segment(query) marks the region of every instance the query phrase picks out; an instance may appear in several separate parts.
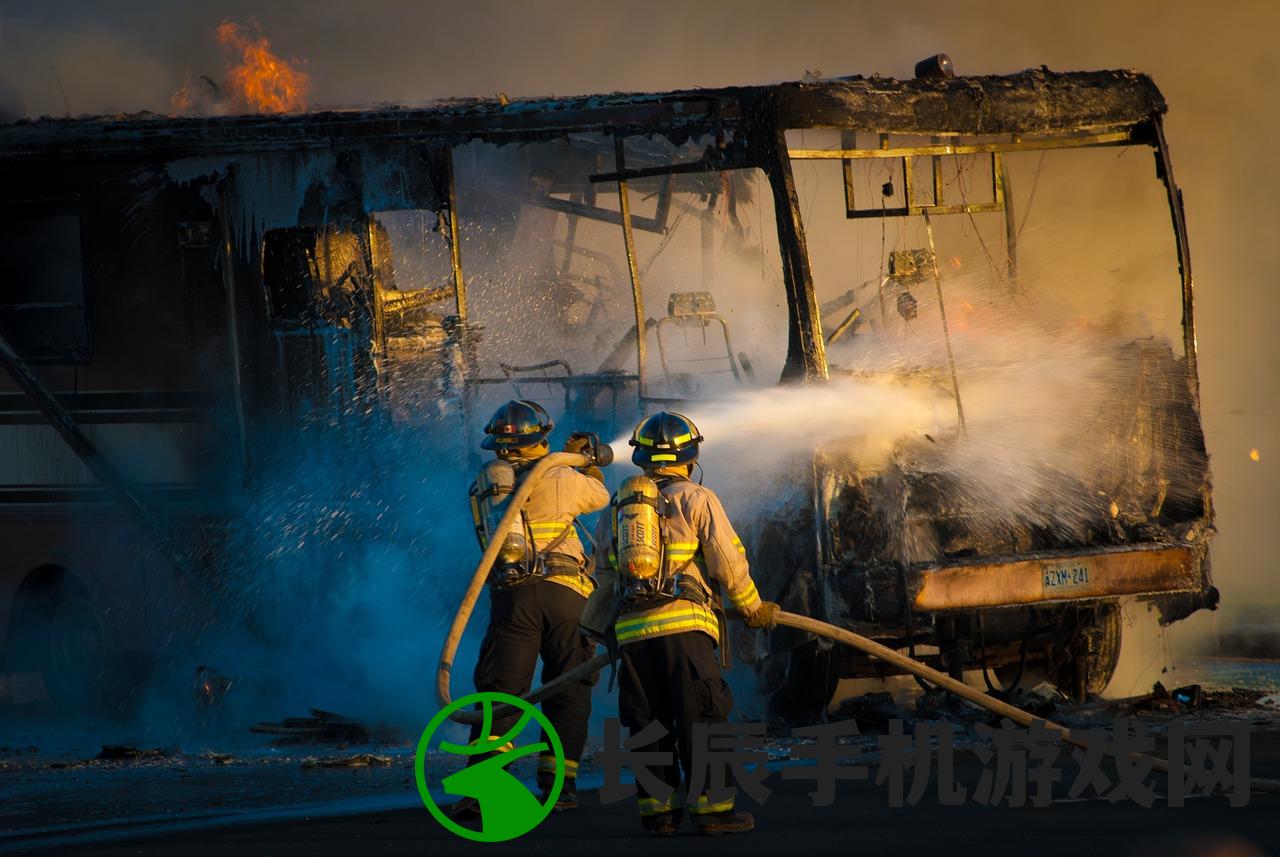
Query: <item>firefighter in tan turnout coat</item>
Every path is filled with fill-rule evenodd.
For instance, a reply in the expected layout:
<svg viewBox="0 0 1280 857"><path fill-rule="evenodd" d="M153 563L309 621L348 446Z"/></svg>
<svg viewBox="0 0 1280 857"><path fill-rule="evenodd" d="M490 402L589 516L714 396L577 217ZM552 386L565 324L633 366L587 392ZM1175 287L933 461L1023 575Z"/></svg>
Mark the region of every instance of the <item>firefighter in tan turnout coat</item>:
<svg viewBox="0 0 1280 857"><path fill-rule="evenodd" d="M515 529L505 533L492 532L505 509L503 503L538 460L549 453L547 437L554 425L544 409L532 401L514 400L502 405L488 423L482 448L496 452L496 459L482 469L471 492L473 516L482 548L496 538L504 541L490 577L490 619L473 678L477 691L498 691L522 697L530 689L538 657L543 661L541 680L544 684L592 657L595 644L581 634L579 622L585 603L595 586L584 548L575 528L575 518L606 507L610 498L599 467L593 465L576 470L567 466L551 467L532 490ZM562 741L566 765L564 785L555 807L556 811L576 808L576 775L586 736L590 705L590 683L582 680L542 703L543 710ZM555 757L548 753L538 757L538 782L545 795L554 783ZM479 804L465 797L447 810L456 821L479 818ZM586 453L592 444L590 436L574 434L565 445L565 451ZM501 735L515 723L515 715L491 723L490 735ZM471 741L479 738L480 724L472 728Z"/></svg>
<svg viewBox="0 0 1280 857"><path fill-rule="evenodd" d="M690 419L677 413L661 412L643 420L632 435L633 459L645 472L623 482L598 528L596 566L599 589L590 597L582 622L587 632L615 643L619 653L619 714L632 736L656 720L668 733L651 746L633 750L672 752L672 765L651 768L674 792L666 800L638 788L641 824L658 835L674 835L687 811L698 832L708 834L745 832L754 828L751 814L734 810L733 799L712 805L705 794L679 796L682 769L687 787L692 768L693 724L725 722L732 707L732 695L721 674L717 647L721 640L721 614L717 590L723 588L723 607L742 615L751 627L771 627L778 605L762 601L751 578L745 551L715 492L689 479L702 437Z"/></svg>

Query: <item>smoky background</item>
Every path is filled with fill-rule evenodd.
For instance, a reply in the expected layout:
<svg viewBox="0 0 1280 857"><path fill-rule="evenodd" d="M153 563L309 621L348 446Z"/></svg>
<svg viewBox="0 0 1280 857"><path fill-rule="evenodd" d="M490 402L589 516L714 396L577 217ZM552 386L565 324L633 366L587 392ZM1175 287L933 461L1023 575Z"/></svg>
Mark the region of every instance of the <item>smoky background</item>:
<svg viewBox="0 0 1280 857"><path fill-rule="evenodd" d="M950 53L960 74L1006 73L1043 64L1057 70L1134 67L1151 74L1171 105L1166 127L1186 203L1196 280L1202 414L1212 464L1219 533L1212 548L1216 581L1223 592L1223 612L1197 615L1176 630L1180 638L1211 644L1218 626L1248 602L1275 616L1276 600L1269 576L1280 541L1274 524L1280 504L1272 445L1280 348L1271 329L1280 316L1275 280L1280 261L1271 198L1280 176L1268 145L1280 129L1280 118L1266 108L1279 96L1272 39L1280 12L1267 3L1244 3L1210 10L1196 3L1076 4L1069 8L1022 3L914 4L910 10L867 4L811 3L801 13L764 3L658 3L619 8L555 2L527 6L480 2L461 8L373 2L351 7L282 2L267 6L233 1L220 3L96 5L64 1L0 9L0 75L12 91L2 98L8 110L34 116L166 109L184 74L218 73L225 62L209 35L221 20L257 18L280 55L306 57L315 104L415 103L446 96L538 95L723 85L799 78L807 71L909 77L915 60L940 50ZM1147 154L1135 151L1122 156L1145 161L1114 181L1082 182L1047 163L1024 238L1023 277L1047 283L1072 306L1093 311L1106 293L1105 316L1129 322L1126 294L1100 289L1115 253L1081 245L1073 264L1064 267L1061 243L1080 243L1069 225L1043 222L1054 205L1077 205L1090 212L1089 234L1109 233L1122 242L1135 224L1161 232L1168 253L1152 252L1129 280L1152 276L1171 308L1145 318L1153 335L1177 335L1176 268L1168 225L1150 216L1146 194L1160 190ZM820 224L848 225L809 213L834 203L815 166L800 165L796 172L820 297L823 301L874 275L875 245L852 253ZM1088 377L1090 351L1048 356L1046 377ZM909 418L920 431L946 422L945 403L932 402ZM389 678L413 667L428 669L435 653L419 653L383 667ZM429 505L464 522L463 501L432 490ZM456 564L470 565L469 532L443 541ZM1015 197L1029 200L1032 163L1015 174ZM708 451L707 467L724 469L742 460L726 451ZM729 428L715 419L701 426L713 443ZM1046 407L1064 398L1045 389ZM406 618L405 630L421 629L420 620ZM1136 238L1157 248L1154 232ZM833 363L855 359L833 350ZM659 268L645 282L664 283Z"/></svg>

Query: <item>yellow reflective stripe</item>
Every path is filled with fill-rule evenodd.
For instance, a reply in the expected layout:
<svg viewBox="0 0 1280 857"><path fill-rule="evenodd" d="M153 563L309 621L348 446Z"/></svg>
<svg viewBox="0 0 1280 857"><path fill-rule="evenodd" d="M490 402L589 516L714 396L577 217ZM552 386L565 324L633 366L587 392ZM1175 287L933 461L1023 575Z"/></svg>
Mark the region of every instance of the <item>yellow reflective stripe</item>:
<svg viewBox="0 0 1280 857"><path fill-rule="evenodd" d="M661 454L654 454L649 456L649 460L654 462L663 461L668 461L673 462L677 460L677 456L674 454L668 454L665 453Z"/></svg>
<svg viewBox="0 0 1280 857"><path fill-rule="evenodd" d="M556 768L556 758L554 754L539 754L537 768L539 772L549 772L554 773ZM566 778L575 778L579 767L578 761L569 759L564 759L564 768Z"/></svg>
<svg viewBox="0 0 1280 857"><path fill-rule="evenodd" d="M623 644L655 636L659 636L690 631L705 631L709 633L715 629L715 625L703 618L699 617L685 620L638 628L624 633L617 632L618 643Z"/></svg>
<svg viewBox="0 0 1280 857"><path fill-rule="evenodd" d="M694 617L708 617L712 616L709 608L681 601L673 601L674 609L667 609L659 608L653 612L633 615L619 619L615 626L617 630L622 631L645 625L650 625L667 620L684 619Z"/></svg>
<svg viewBox="0 0 1280 857"><path fill-rule="evenodd" d="M595 588L594 580L584 575L564 575L552 575L542 579L563 586L572 590L584 597L589 597Z"/></svg>
<svg viewBox="0 0 1280 857"><path fill-rule="evenodd" d="M641 816L649 816L671 812L678 806L674 793L671 797L664 801L649 797L641 797L638 799L639 811Z"/></svg>
<svg viewBox="0 0 1280 857"><path fill-rule="evenodd" d="M529 527L535 537L541 534L546 534L557 535L568 529L570 525L564 522L542 522L538 523L530 523Z"/></svg>
<svg viewBox="0 0 1280 857"><path fill-rule="evenodd" d="M728 597L732 606L740 608L750 605L759 598L757 587L752 580L748 579L746 585L740 590L736 592L732 591L728 591Z"/></svg>
<svg viewBox="0 0 1280 857"><path fill-rule="evenodd" d="M739 552L745 555L746 553L745 548L739 538L736 536L732 539L734 545L738 548Z"/></svg>
<svg viewBox="0 0 1280 857"><path fill-rule="evenodd" d="M684 562L694 557L699 547L699 542L671 542L666 545L666 557L668 561L675 562Z"/></svg>
<svg viewBox="0 0 1280 857"><path fill-rule="evenodd" d="M700 795L689 807L691 814L707 814L727 812L732 811L734 807L734 800L733 798L715 803L709 803L706 795Z"/></svg>
<svg viewBox="0 0 1280 857"><path fill-rule="evenodd" d="M702 631L718 641L718 623L715 616L708 608L695 605L681 606L674 610L661 610L657 612L633 616L620 620L615 626L615 633L619 644L660 636L689 631Z"/></svg>
<svg viewBox="0 0 1280 857"><path fill-rule="evenodd" d="M693 433L687 433L676 437L672 441L673 446L679 446L693 439Z"/></svg>
<svg viewBox="0 0 1280 857"><path fill-rule="evenodd" d="M633 441L640 445L652 447L655 443L653 441L637 434L633 436Z"/></svg>

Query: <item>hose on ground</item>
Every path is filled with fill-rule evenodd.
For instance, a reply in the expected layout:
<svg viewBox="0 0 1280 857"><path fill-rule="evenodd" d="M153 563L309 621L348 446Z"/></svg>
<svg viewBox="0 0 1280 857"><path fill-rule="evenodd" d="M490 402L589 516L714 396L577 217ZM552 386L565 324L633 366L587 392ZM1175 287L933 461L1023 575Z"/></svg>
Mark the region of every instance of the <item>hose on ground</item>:
<svg viewBox="0 0 1280 857"><path fill-rule="evenodd" d="M1017 724L1026 727L1037 721L1058 734L1064 742L1083 749L1087 748L1086 741L1062 725L1022 710L883 645L853 632L815 619L779 610L776 617L777 624L821 636L857 649L867 654L889 663ZM1266 779L1250 778L1251 791L1280 794L1280 781ZM1169 765L1164 759L1133 752L1129 757L1150 762L1154 770L1169 774Z"/></svg>

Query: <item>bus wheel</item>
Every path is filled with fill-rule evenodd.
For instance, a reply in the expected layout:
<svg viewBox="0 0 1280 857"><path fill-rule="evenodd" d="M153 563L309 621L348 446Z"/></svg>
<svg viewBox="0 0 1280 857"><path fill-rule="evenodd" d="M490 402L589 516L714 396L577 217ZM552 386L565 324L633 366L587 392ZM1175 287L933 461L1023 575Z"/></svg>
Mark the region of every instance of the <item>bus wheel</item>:
<svg viewBox="0 0 1280 857"><path fill-rule="evenodd" d="M1055 677L1054 682L1061 691L1075 701L1083 701L1101 694L1113 677L1119 662L1123 628L1120 607L1115 604L1101 604L1095 607L1078 608L1067 616L1063 626L1065 632L1051 648L1050 659Z"/></svg>
<svg viewBox="0 0 1280 857"><path fill-rule="evenodd" d="M13 664L18 669L40 672L50 697L59 708L74 711L92 708L114 715L128 715L138 696L137 691L150 675L140 667L138 658L127 658L113 648L104 616L80 580L64 569L48 566L32 572L22 586L14 603L12 644Z"/></svg>
<svg viewBox="0 0 1280 857"><path fill-rule="evenodd" d="M57 702L70 707L80 707L95 699L103 688L106 678L109 657L105 631L101 617L92 602L83 595L62 596L54 605L48 624L48 652L43 671L46 685L51 695Z"/></svg>

